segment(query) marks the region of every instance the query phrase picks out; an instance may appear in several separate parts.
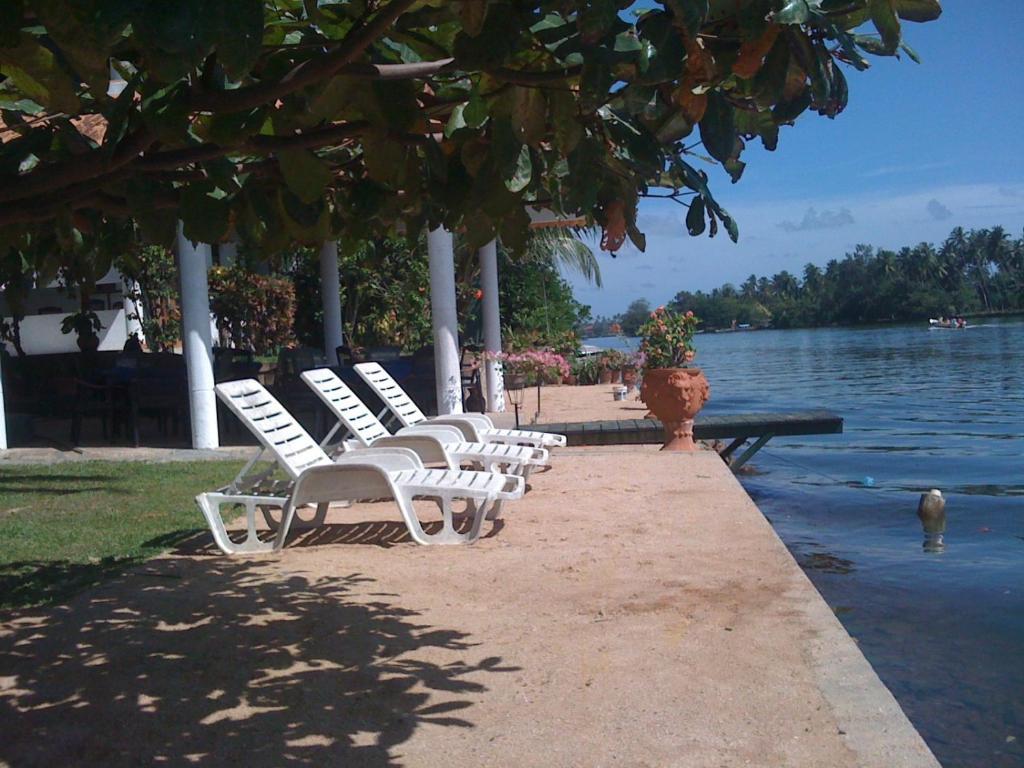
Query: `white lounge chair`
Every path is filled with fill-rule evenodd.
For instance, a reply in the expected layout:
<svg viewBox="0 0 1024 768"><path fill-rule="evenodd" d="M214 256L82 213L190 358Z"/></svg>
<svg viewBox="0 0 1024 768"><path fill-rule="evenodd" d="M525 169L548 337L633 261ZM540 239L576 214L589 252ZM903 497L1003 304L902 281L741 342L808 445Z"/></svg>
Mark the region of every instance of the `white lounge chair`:
<svg viewBox="0 0 1024 768"><path fill-rule="evenodd" d="M526 484L522 477L495 473L460 470L426 469L415 452L402 447L372 448L346 454L332 460L314 440L263 386L253 379L217 384L217 395L260 441L261 449L229 486L195 497L219 548L226 553L278 551L284 544L298 508L315 505L317 513L307 524L320 525L331 502L394 499L413 540L421 544L471 543L478 538L484 517L497 501L522 498ZM437 534L427 534L418 520L412 503L415 498L433 499L442 511L443 527ZM248 526L243 542L231 541L219 510L224 504L245 506ZM469 531L461 533L454 527L452 502L464 498L473 520ZM259 507L276 534L270 542L261 540L256 529L256 512ZM264 451L271 453L274 463L270 469L253 475L248 474ZM269 478L278 466L289 478L263 491ZM276 524L267 509L281 508L281 519Z"/></svg>
<svg viewBox="0 0 1024 768"><path fill-rule="evenodd" d="M534 467L547 465L549 454L547 449L492 442L467 442L455 426L436 424L403 427L394 436L346 384L329 367L304 371L300 377L317 395L339 422L321 443L324 447L342 427L353 436L354 441L342 440L340 444L346 449L396 446L408 448L416 452L425 463L443 463L452 469L458 469L465 463L471 463L474 468L511 474L521 474L525 479Z"/></svg>
<svg viewBox="0 0 1024 768"><path fill-rule="evenodd" d="M471 442L491 442L540 447L562 447L566 445L566 437L558 434L524 430L497 428L486 414L472 413L427 417L386 370L376 363L358 363L353 367L359 375L382 401L402 426L407 427L423 424L456 426Z"/></svg>

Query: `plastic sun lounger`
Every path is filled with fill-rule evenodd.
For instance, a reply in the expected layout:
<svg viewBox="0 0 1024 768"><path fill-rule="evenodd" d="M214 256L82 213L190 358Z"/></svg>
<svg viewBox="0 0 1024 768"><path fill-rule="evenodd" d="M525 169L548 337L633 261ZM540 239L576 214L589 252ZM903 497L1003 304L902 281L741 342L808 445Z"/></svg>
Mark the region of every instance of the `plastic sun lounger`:
<svg viewBox="0 0 1024 768"><path fill-rule="evenodd" d="M496 428L488 416L480 413L447 415L428 418L409 397L388 372L378 363L358 363L354 367L357 373L371 388L404 428L421 424L456 426L471 442L489 442L540 447L562 447L566 445L566 436L525 430Z"/></svg>
<svg viewBox="0 0 1024 768"><path fill-rule="evenodd" d="M526 479L534 467L547 465L549 454L547 449L492 442L467 442L461 431L451 425L431 424L403 427L394 436L348 386L329 368L304 371L300 377L318 396L339 421L320 445L325 446L343 426L355 439L341 442L343 449L398 446L412 449L426 463L443 463L452 469L458 469L466 462L486 471L520 474Z"/></svg>
<svg viewBox="0 0 1024 768"><path fill-rule="evenodd" d="M371 448L346 454L332 460L314 440L263 386L253 379L217 384L217 395L260 441L262 450L240 471L230 486L196 496L196 502L210 526L216 545L227 554L281 550L300 507L316 506L314 518L300 521L308 526L321 525L331 502L358 501L393 498L414 541L421 544L448 544L471 543L479 538L482 521L496 502L521 498L526 484L521 476L462 470L426 469L416 453L403 447ZM442 531L428 535L418 520L412 503L415 498L434 499L443 514ZM224 504L245 506L247 522L246 536L240 543L230 539L219 510ZM452 502L457 499L467 500L467 512L474 517L469 531L462 533L454 528ZM258 508L276 533L272 540L261 540L255 527ZM257 474L248 474L265 450L274 458L271 468ZM279 466L290 478L263 493L264 484ZM276 523L268 511L271 507L281 509L281 519Z"/></svg>

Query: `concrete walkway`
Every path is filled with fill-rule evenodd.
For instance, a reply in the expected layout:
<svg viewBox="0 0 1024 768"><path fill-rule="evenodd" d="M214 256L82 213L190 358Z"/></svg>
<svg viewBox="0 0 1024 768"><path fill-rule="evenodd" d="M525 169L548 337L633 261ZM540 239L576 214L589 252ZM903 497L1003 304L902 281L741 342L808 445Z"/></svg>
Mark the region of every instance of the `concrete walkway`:
<svg viewBox="0 0 1024 768"><path fill-rule="evenodd" d="M180 764L427 766L878 766L938 766L918 734L749 498L717 456L606 448L561 450L554 469L530 479L533 488L477 546L426 549L409 544L390 504L331 510L329 525L303 535L278 556L230 559L211 551L205 534L193 546L75 598L69 606L5 617L0 634L0 762L14 766Z"/></svg>

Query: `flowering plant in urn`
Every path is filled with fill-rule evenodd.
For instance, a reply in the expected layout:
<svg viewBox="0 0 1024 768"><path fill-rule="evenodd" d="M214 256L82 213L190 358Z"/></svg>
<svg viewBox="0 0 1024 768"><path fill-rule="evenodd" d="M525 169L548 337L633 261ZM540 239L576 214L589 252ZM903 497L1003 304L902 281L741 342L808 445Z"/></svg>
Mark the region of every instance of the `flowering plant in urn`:
<svg viewBox="0 0 1024 768"><path fill-rule="evenodd" d="M643 338L639 350L644 356L644 368L670 368L681 367L694 360L695 350L692 342L699 320L691 310L681 314L659 306L650 316L647 322L639 328L639 335Z"/></svg>
<svg viewBox="0 0 1024 768"><path fill-rule="evenodd" d="M698 449L693 440L693 419L709 398L710 387L701 370L690 365L695 355L693 339L699 319L692 312L680 313L658 307L639 331L642 337L640 349L644 359L644 368L641 398L664 425L666 439L662 450L677 450L690 451Z"/></svg>
<svg viewBox="0 0 1024 768"><path fill-rule="evenodd" d="M521 376L527 382L539 384L549 381L558 382L570 374L570 369L567 359L550 348L536 348L517 352L501 353L495 357L501 361L506 372L512 376Z"/></svg>

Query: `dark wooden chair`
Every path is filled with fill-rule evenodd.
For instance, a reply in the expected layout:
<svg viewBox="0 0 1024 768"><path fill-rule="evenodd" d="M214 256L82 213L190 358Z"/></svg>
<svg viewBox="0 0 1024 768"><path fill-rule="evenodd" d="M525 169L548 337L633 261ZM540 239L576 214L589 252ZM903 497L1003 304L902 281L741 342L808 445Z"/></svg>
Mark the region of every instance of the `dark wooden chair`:
<svg viewBox="0 0 1024 768"><path fill-rule="evenodd" d="M189 411L187 376L183 356L167 353L150 353L136 356L138 371L129 381L132 436L135 446L140 442L140 422L142 418L152 418L156 420L158 431L163 436L178 435L181 424L187 420Z"/></svg>

